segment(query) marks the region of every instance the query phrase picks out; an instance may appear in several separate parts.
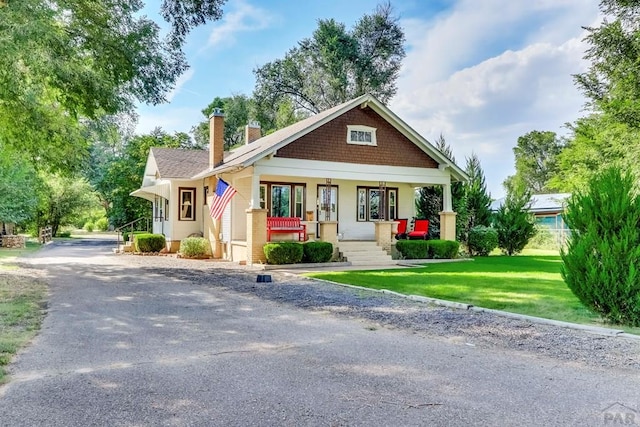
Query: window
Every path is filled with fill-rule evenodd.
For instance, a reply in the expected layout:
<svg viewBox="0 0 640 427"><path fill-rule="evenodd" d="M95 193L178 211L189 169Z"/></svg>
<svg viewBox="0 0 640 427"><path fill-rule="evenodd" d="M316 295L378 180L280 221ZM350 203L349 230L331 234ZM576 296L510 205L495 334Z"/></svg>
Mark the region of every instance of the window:
<svg viewBox="0 0 640 427"><path fill-rule="evenodd" d="M303 218L304 206L304 187L300 185L296 185L294 188L294 217Z"/></svg>
<svg viewBox="0 0 640 427"><path fill-rule="evenodd" d="M179 221L196 221L195 213L196 189L194 188L185 188L179 187Z"/></svg>
<svg viewBox="0 0 640 427"><path fill-rule="evenodd" d="M291 191L291 187L288 185L271 185L271 216L276 217L286 217L290 216L291 210L290 199Z"/></svg>
<svg viewBox="0 0 640 427"><path fill-rule="evenodd" d="M166 221L168 220L168 215L169 203L168 199L156 195L153 204L154 212L153 214L155 222Z"/></svg>
<svg viewBox="0 0 640 427"><path fill-rule="evenodd" d="M153 204L154 208L154 212L153 217L154 217L154 221L161 221L163 216L162 211L162 198L156 195L154 198L154 202Z"/></svg>
<svg viewBox="0 0 640 427"><path fill-rule="evenodd" d="M263 184L260 184L260 208L262 209L266 209L266 199L267 189L267 185Z"/></svg>
<svg viewBox="0 0 640 427"><path fill-rule="evenodd" d="M388 215L386 217L387 220L394 220L398 218L397 211L397 189L389 189L387 192L388 196L387 197Z"/></svg>
<svg viewBox="0 0 640 427"><path fill-rule="evenodd" d="M376 128L366 126L358 125L348 125L347 128L347 144L366 145L375 146L377 145L376 134Z"/></svg>
<svg viewBox="0 0 640 427"><path fill-rule="evenodd" d="M385 198L381 200L381 192L379 187L358 187L357 192L357 221L375 221L381 219L381 209L385 209L387 213L384 218L387 220L392 220L397 218L397 188L387 188L385 194Z"/></svg>
<svg viewBox="0 0 640 427"><path fill-rule="evenodd" d="M304 220L305 204L305 198L306 188L304 184L276 183L260 183L260 208L268 210L268 215L275 217L297 217Z"/></svg>

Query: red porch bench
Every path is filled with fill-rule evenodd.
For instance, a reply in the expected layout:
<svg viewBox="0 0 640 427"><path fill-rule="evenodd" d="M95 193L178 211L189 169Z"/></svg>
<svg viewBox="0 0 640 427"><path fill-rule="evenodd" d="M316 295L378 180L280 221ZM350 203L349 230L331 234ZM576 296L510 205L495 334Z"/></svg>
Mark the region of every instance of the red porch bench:
<svg viewBox="0 0 640 427"><path fill-rule="evenodd" d="M267 217L267 241L271 241L271 233L298 233L298 241L306 241L306 225L301 223L299 217Z"/></svg>

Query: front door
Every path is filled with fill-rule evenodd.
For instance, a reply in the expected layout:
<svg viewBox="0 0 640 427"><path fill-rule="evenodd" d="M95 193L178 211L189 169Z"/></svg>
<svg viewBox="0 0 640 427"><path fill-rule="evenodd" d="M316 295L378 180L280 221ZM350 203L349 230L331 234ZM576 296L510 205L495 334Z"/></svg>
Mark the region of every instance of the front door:
<svg viewBox="0 0 640 427"><path fill-rule="evenodd" d="M318 185L318 192L317 190L319 204L317 207L316 218L320 221L338 221L338 186L331 186L328 194L326 185ZM329 215L327 216L327 210Z"/></svg>

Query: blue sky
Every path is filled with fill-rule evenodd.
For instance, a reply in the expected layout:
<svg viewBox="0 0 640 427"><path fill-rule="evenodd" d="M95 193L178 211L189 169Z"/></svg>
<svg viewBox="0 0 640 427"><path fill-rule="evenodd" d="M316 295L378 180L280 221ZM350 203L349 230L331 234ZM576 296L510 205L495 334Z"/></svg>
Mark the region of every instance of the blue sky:
<svg viewBox="0 0 640 427"><path fill-rule="evenodd" d="M584 98L574 85L571 75L583 71L587 65L582 58L585 50L583 26L597 25L600 20L596 1L575 0L391 0L392 6L405 32L407 53L397 85L399 91L388 106L407 123L427 139L433 141L442 133L452 148L458 164L463 168L466 156L477 153L485 172L488 188L495 199L504 196L502 181L514 171L513 149L519 136L533 130L550 130L562 135L566 134L565 124L583 115ZM227 0L222 19L197 29L189 36L185 51L191 67L179 80L167 103L159 106L139 106L137 132L146 133L158 126L169 132L188 131L203 118L201 111L213 98L242 94L250 96L255 85L254 68L283 57L287 51L316 29L318 19L332 18L351 28L363 14L372 13L381 1L365 0ZM157 6L149 4L148 13L155 18L151 12Z"/></svg>

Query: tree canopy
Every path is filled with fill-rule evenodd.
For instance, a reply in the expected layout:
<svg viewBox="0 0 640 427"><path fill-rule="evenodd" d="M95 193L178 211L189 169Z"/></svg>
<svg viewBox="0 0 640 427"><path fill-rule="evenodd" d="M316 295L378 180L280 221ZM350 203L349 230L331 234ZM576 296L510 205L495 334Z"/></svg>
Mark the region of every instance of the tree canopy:
<svg viewBox="0 0 640 427"><path fill-rule="evenodd" d="M558 156L564 147L563 142L554 132L534 130L518 138L516 146L513 150L515 158L515 167L516 173L505 181L505 186L508 190L521 192L526 191L536 194L552 192L553 187L550 181L557 171L557 164Z"/></svg>
<svg viewBox="0 0 640 427"><path fill-rule="evenodd" d="M195 146L199 148L204 148L208 146L209 142L209 117L216 108L220 108L225 114L224 138L224 144L227 149L243 142L244 138L244 126L248 124L253 102L245 95L232 95L234 96L223 98L217 97L206 107L201 111L205 119L191 129L195 142Z"/></svg>
<svg viewBox="0 0 640 427"><path fill-rule="evenodd" d="M207 20L220 18L223 0L164 0L161 5L162 13L172 27L166 38L162 38L157 24L140 13L144 3L140 0L86 0L82 1L62 0L9 0L0 4L0 94L0 143L18 148L36 164L61 169L76 168L88 153L87 141L81 136L85 122L109 114L131 110L135 101L156 104L164 101L167 93L187 66L181 47L189 30Z"/></svg>
<svg viewBox="0 0 640 427"><path fill-rule="evenodd" d="M371 93L385 103L396 94L396 82L404 54L404 33L392 11L390 2L377 7L373 14L363 16L350 32L343 24L331 19L318 21L318 26L310 38L305 39L287 52L284 58L273 61L255 69L256 83L253 96L259 110L265 116L259 119L269 130L275 122L274 114L282 103L289 104L296 114L308 115L317 113L366 93Z"/></svg>

